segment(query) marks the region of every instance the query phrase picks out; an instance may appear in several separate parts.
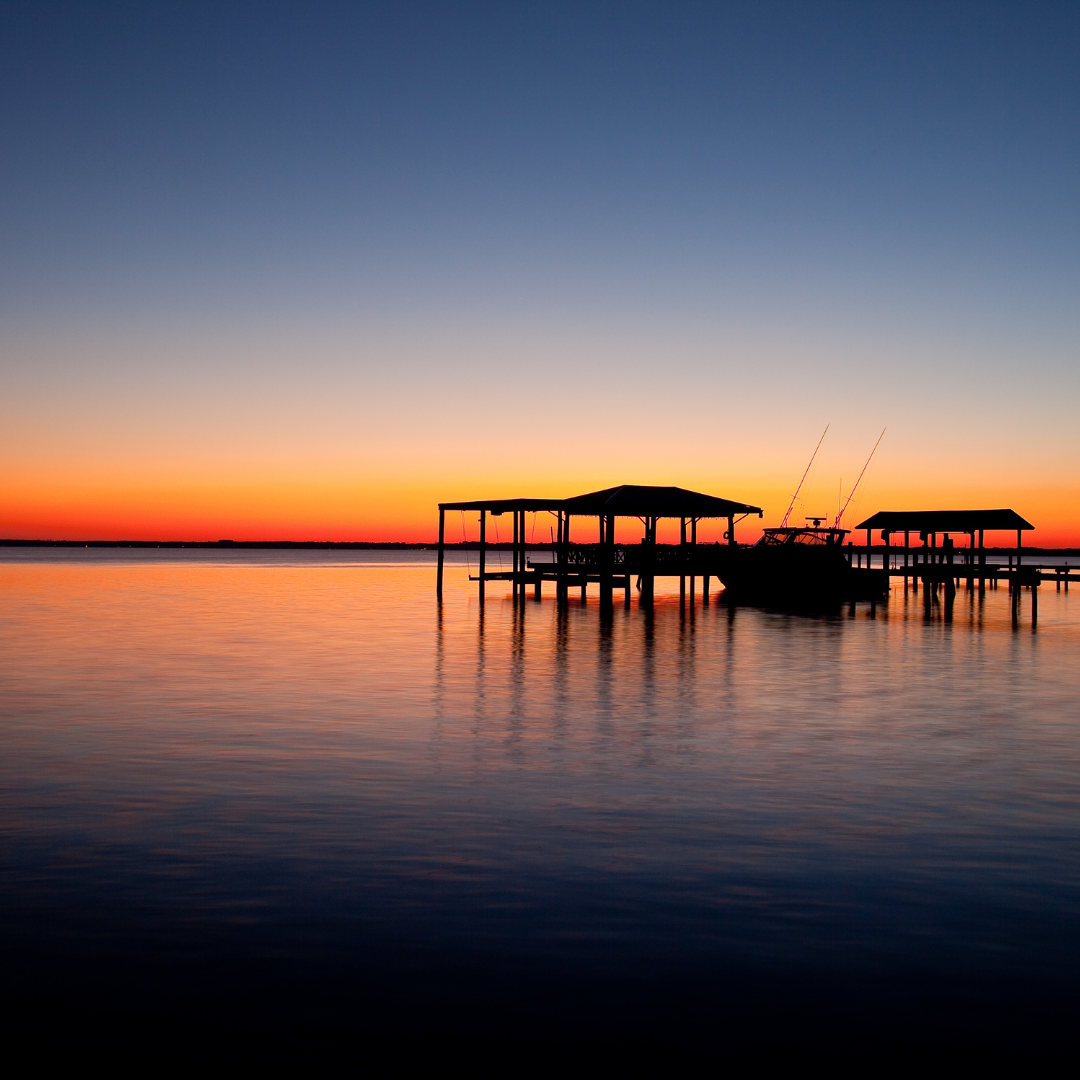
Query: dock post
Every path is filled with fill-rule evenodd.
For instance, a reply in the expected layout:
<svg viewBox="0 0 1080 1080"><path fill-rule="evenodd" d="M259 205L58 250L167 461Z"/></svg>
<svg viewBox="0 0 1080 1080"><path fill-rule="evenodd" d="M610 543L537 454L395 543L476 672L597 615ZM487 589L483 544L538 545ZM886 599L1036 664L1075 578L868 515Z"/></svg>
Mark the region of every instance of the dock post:
<svg viewBox="0 0 1080 1080"><path fill-rule="evenodd" d="M910 530L905 530L904 537L904 586L905 592L907 592L909 583L909 577L908 573L910 549Z"/></svg>
<svg viewBox="0 0 1080 1080"><path fill-rule="evenodd" d="M556 517L555 534L555 604L564 604L567 598L566 585L566 571L563 565L563 512L561 509Z"/></svg>
<svg viewBox="0 0 1080 1080"><path fill-rule="evenodd" d="M642 553L641 591L640 604L651 609L654 597L654 571L656 532L656 518L647 516L645 520L645 540Z"/></svg>
<svg viewBox="0 0 1080 1080"><path fill-rule="evenodd" d="M518 512L515 510L513 514L513 540L512 563L512 597L515 602L517 600L519 583L518 578L518 546L519 542L518 527Z"/></svg>
<svg viewBox="0 0 1080 1080"><path fill-rule="evenodd" d="M439 527L438 544L437 567L437 599L440 603L443 598L444 549L445 545L445 509L440 505L439 512Z"/></svg>
<svg viewBox="0 0 1080 1080"><path fill-rule="evenodd" d="M520 582L519 589L519 599L524 602L525 597L527 566L525 531L526 517L526 511L522 510L519 513L520 517L519 536L519 557L518 561Z"/></svg>
<svg viewBox="0 0 1080 1080"><path fill-rule="evenodd" d="M479 601L482 607L485 599L486 541L486 509L482 509L480 513L479 552Z"/></svg>
<svg viewBox="0 0 1080 1080"><path fill-rule="evenodd" d="M564 605L568 603L568 568L569 515L559 511L559 544L557 556L558 560L557 567L557 602Z"/></svg>
<svg viewBox="0 0 1080 1080"><path fill-rule="evenodd" d="M1037 624L1037 607L1038 583L1036 579L1031 586L1031 610L1032 630L1035 631Z"/></svg>
<svg viewBox="0 0 1080 1080"><path fill-rule="evenodd" d="M691 536L690 541L692 552L692 556L696 556L697 532L697 518L691 518ZM689 592L691 608L695 601L695 582L694 565L692 561L691 565L690 584Z"/></svg>
<svg viewBox="0 0 1080 1080"><path fill-rule="evenodd" d="M610 609L613 605L614 540L614 517L610 515L606 517L600 516L601 547L600 584L600 601L602 609Z"/></svg>
<svg viewBox="0 0 1080 1080"><path fill-rule="evenodd" d="M681 561L679 582L680 590L680 607L684 607L686 599L686 577L683 571L685 570L687 537L686 528L686 517L680 518L680 563Z"/></svg>

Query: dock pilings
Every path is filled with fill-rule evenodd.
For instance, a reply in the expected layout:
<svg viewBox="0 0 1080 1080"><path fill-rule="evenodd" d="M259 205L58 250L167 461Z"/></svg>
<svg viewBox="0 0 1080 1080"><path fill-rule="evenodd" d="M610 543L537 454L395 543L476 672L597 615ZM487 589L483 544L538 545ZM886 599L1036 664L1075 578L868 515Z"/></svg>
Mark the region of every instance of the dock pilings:
<svg viewBox="0 0 1080 1080"><path fill-rule="evenodd" d="M437 563L437 600L441 603L443 596L444 561L445 545L445 509L440 506L439 511L439 525Z"/></svg>

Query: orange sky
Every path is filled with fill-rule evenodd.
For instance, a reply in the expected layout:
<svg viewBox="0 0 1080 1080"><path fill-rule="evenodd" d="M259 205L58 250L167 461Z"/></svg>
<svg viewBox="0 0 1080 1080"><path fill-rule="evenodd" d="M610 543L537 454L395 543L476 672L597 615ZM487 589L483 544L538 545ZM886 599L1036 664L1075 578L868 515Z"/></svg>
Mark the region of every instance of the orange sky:
<svg viewBox="0 0 1080 1080"><path fill-rule="evenodd" d="M433 540L439 501L512 496L563 497L621 483L673 484L763 506L765 526L778 524L826 422L831 424L795 514L835 514L841 484L845 497L884 426L886 433L844 522L851 526L877 510L1012 507L1037 526L1028 543L1080 547L1080 433L1067 392L1015 399L1007 381L966 384L957 363L971 360L972 344L923 340L919 362L905 366L916 345L883 344L873 331L823 330L814 338L749 326L626 326L603 335L587 325L496 327L479 316L476 328L444 322L443 331L281 324L276 333L248 326L172 331L161 339L107 325L86 333L32 328L5 349L14 364L0 379L0 537L72 539L215 539Z"/></svg>
<svg viewBox="0 0 1080 1080"><path fill-rule="evenodd" d="M0 536L11 538L83 539L294 540L430 541L437 536L437 501L492 496L566 496L618 482L672 482L761 505L766 513L761 522L752 517L739 527L739 539L751 539L762 525L778 525L786 506L786 491L774 480L747 481L737 476L673 476L526 477L518 486L501 476L478 476L440 484L381 484L362 477L306 481L289 478L274 483L258 477L243 481L162 484L96 481L73 483L62 476L19 485L8 483L0 516ZM1025 536L1025 543L1042 546L1080 546L1075 510L1080 492L1053 486L1023 490L1005 485L955 483L921 490L914 484L898 483L882 467L880 477L868 480L844 519L849 527L878 509L927 509L1011 506L1035 524L1037 530ZM835 513L835 497L828 501L819 480L798 507L792 521L807 513ZM719 539L723 523L701 523L702 540ZM453 513L448 520L448 540L461 539L461 516ZM546 538L549 522L545 514L537 518L537 539ZM619 527L628 541L640 530L635 521ZM477 538L475 515L466 515L467 537ZM582 522L582 539L590 533Z"/></svg>

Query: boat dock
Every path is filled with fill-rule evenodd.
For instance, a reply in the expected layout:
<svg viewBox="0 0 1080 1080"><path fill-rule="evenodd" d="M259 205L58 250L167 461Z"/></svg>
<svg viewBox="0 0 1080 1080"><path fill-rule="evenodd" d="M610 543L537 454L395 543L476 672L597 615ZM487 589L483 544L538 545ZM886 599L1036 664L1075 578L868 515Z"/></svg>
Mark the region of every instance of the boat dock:
<svg viewBox="0 0 1080 1080"><path fill-rule="evenodd" d="M763 516L760 507L676 487L624 485L565 499L510 499L439 503L437 596L442 600L446 539L446 514L453 511L479 513L478 565L470 580L477 582L479 600L483 604L487 582L510 581L514 600L524 600L529 587L538 601L546 583L554 588L557 601L564 604L573 590L585 601L589 587L596 586L602 606L612 605L617 591L628 608L636 586L643 606L651 605L657 577L679 578L681 600L695 603L699 584L703 603L709 604L711 580L749 548L736 543L735 526L748 515ZM1054 581L1059 591L1080 580L1080 567L1024 561L1023 533L1035 527L1011 509L877 513L855 528L866 531L866 544L846 543L842 549L850 574L847 599L884 600L891 579L902 578L905 591L923 589L928 605L940 594L950 603L958 588L978 589L981 596L1005 581L1012 595L1014 623L1018 617L1020 593L1030 590L1032 623L1037 619L1037 589L1043 582ZM511 568L488 569L488 520L511 516ZM542 558L526 539L526 514L548 513L552 516L551 542ZM985 543L986 533L1015 534L1016 546L1006 551L1006 563L990 560ZM615 544L615 520L619 518L636 518L644 528L640 543ZM723 543L699 544L697 525L704 519L726 519ZM679 519L680 541L676 544L657 543L657 524L661 518ZM836 543L831 549L839 559L844 531L833 527ZM766 533L800 534L818 531L814 529L779 529ZM952 536L966 537L967 544L957 547ZM882 543L872 542L877 531Z"/></svg>
<svg viewBox="0 0 1080 1080"><path fill-rule="evenodd" d="M921 582L928 603L939 590L950 600L962 583L984 596L987 586L994 589L1004 580L1012 593L1013 621L1017 620L1021 590L1030 589L1032 623L1036 623L1038 588L1045 581L1054 581L1059 591L1080 578L1080 570L1063 565L1024 562L1023 533L1035 527L1011 509L904 512L879 512L856 527L866 530L866 545L849 545L850 557L860 567L864 559L867 569L880 559L880 569L891 577L903 577L905 591L910 587L917 592ZM984 534L992 531L1015 533L1016 545L1004 564L988 561ZM968 538L967 546L957 547L951 537L954 533ZM881 545L875 547L872 542L874 530L880 530ZM903 535L903 546L892 543L892 537ZM917 536L922 546L912 547L911 536Z"/></svg>
<svg viewBox="0 0 1080 1080"><path fill-rule="evenodd" d="M477 580L480 603L484 601L487 581L511 581L514 599L523 599L530 585L535 599L540 599L545 581L554 585L558 602L566 602L571 590L580 590L583 599L590 584L598 586L601 605L613 604L615 591L623 591L625 604L629 606L632 583L640 587L642 604L651 605L656 577L679 577L681 595L694 597L699 577L705 601L724 546L736 546L735 525L750 514L763 515L760 507L675 487L624 485L560 500L524 499L482 500L439 504L439 530L437 596L442 596L447 511L478 512L480 535ZM512 569L492 571L487 570L487 518L508 515L512 517ZM552 557L546 560L529 559L525 524L526 514L545 512L554 516ZM725 544L698 545L697 524L704 519L726 519ZM615 544L615 519L636 518L644 527L640 544ZM663 518L680 520L680 543L674 546L657 544L657 525ZM588 531L595 539L583 543Z"/></svg>

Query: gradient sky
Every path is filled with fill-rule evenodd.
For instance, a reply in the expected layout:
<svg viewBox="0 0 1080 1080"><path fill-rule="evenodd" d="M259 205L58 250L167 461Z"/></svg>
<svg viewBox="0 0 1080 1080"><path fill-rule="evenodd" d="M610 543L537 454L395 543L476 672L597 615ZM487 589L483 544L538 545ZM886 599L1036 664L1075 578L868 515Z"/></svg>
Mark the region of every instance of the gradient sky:
<svg viewBox="0 0 1080 1080"><path fill-rule="evenodd" d="M283 4L0 4L0 537L426 539L435 535L436 501L502 495L567 495L622 482L674 483L761 504L775 525L825 423L832 423L803 510L825 513L854 479L882 428L888 428L854 511L1011 505L1039 526L1031 543L1080 543L1080 8L1077 4L658 3Z"/></svg>

